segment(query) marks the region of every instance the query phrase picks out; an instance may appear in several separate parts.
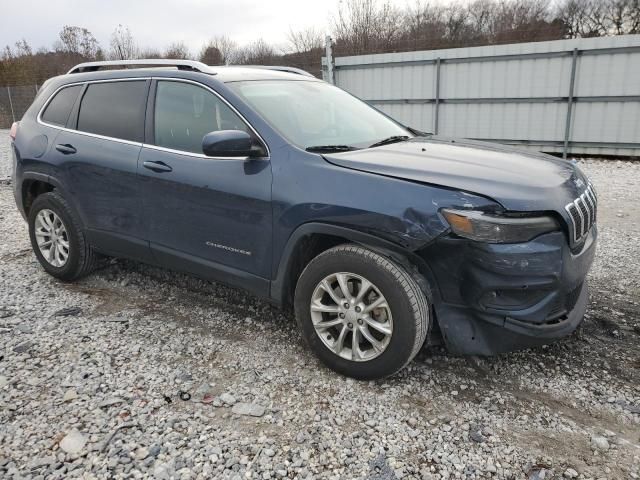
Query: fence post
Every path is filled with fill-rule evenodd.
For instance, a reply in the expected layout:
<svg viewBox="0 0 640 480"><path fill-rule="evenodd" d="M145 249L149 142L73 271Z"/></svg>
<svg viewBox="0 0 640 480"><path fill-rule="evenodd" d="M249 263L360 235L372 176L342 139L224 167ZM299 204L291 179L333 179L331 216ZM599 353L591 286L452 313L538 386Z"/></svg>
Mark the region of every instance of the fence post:
<svg viewBox="0 0 640 480"><path fill-rule="evenodd" d="M435 85L436 89L435 96L435 101L434 124L434 134L438 135L439 123L439 115L440 93L440 79L441 59L439 56L436 61L435 78Z"/></svg>
<svg viewBox="0 0 640 480"><path fill-rule="evenodd" d="M334 79L333 58L332 47L332 43L331 36L327 35L325 39L326 58L327 70L327 81L331 84L335 84Z"/></svg>
<svg viewBox="0 0 640 480"><path fill-rule="evenodd" d="M563 155L563 159L567 158L570 136L573 103L575 79L578 53L578 49L575 47L572 53L571 78L570 76L569 92L567 104L567 114L566 118L564 140Z"/></svg>
<svg viewBox="0 0 640 480"><path fill-rule="evenodd" d="M15 122L15 115L12 100L11 95L10 88L11 87L7 86L7 90L10 108L12 116L12 121Z"/></svg>

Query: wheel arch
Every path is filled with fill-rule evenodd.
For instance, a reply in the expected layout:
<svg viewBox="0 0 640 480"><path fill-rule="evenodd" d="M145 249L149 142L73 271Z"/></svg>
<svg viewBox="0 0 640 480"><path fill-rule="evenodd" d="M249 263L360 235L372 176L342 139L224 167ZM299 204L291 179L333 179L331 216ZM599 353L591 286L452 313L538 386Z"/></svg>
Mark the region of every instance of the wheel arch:
<svg viewBox="0 0 640 480"><path fill-rule="evenodd" d="M56 190L65 198L69 198L63 185L58 179L50 175L44 173L32 171L25 171L22 175L22 181L20 191L22 206L27 217L31 206L33 202L39 195Z"/></svg>
<svg viewBox="0 0 640 480"><path fill-rule="evenodd" d="M36 198L41 194L53 191L56 187L54 183L49 180L50 178L48 175L36 172L24 172L21 187L21 200L25 215L28 217L31 206Z"/></svg>
<svg viewBox="0 0 640 480"><path fill-rule="evenodd" d="M427 263L420 257L414 253L398 245L369 233L346 227L326 223L312 222L300 226L291 235L282 252L275 277L271 283L270 296L274 302L287 308L291 306L296 285L300 275L309 261L324 251L337 245L345 243L354 243L370 249L403 265L416 280L431 304L436 300L437 290L434 277Z"/></svg>

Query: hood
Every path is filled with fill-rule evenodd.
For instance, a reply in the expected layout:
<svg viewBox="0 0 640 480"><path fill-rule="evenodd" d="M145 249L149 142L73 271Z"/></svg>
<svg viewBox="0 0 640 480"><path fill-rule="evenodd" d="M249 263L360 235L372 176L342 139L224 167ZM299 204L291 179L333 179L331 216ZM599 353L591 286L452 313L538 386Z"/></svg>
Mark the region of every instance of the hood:
<svg viewBox="0 0 640 480"><path fill-rule="evenodd" d="M483 142L434 136L430 137L417 137L408 141L385 146L334 154L323 155L328 162L343 167L397 178L462 190L495 200L508 210L519 211L534 211L555 210L564 214L564 206L581 194L588 181L573 163L544 154L532 153L507 146Z"/></svg>

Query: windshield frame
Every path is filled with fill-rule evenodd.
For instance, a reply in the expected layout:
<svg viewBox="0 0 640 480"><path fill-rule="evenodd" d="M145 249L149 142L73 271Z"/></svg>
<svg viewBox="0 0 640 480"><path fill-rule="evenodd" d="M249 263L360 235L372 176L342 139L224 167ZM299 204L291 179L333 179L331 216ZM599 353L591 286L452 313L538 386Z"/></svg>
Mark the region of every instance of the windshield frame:
<svg viewBox="0 0 640 480"><path fill-rule="evenodd" d="M376 113L402 130L402 135L406 135L408 141L417 136L408 127L378 108L365 101L345 90L337 86L316 78L291 78L285 79L279 78L277 79L248 79L236 80L224 82L231 92L239 99L256 115L263 121L276 133L290 145L295 147L303 151L316 145L302 145L293 139L270 119L254 106L252 102L244 95L239 87L240 84L246 84L276 82L278 83L293 82L301 82L322 84L339 90L353 99L357 102ZM383 138L377 138L371 141L350 143L354 150L366 149L375 143L388 137ZM322 154L317 152L311 152L315 154Z"/></svg>

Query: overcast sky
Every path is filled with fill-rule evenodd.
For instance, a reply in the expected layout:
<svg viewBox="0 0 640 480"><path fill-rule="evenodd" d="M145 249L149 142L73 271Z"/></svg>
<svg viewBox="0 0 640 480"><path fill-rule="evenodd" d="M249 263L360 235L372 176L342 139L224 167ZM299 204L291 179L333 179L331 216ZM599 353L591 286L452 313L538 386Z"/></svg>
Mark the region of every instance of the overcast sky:
<svg viewBox="0 0 640 480"><path fill-rule="evenodd" d="M183 41L196 54L202 46L209 38L218 35L227 35L243 45L261 37L271 43L285 45L290 27L296 30L311 26L325 27L333 13L337 11L339 0L265 0L261 1L239 0L224 1L216 0L20 0L4 7L0 17L0 47L13 44L24 37L34 50L43 47L51 47L63 25L81 26L90 30L105 49L108 49L111 32L119 23L128 26L140 46L162 49L172 42ZM396 5L404 7L408 0L392 0Z"/></svg>

